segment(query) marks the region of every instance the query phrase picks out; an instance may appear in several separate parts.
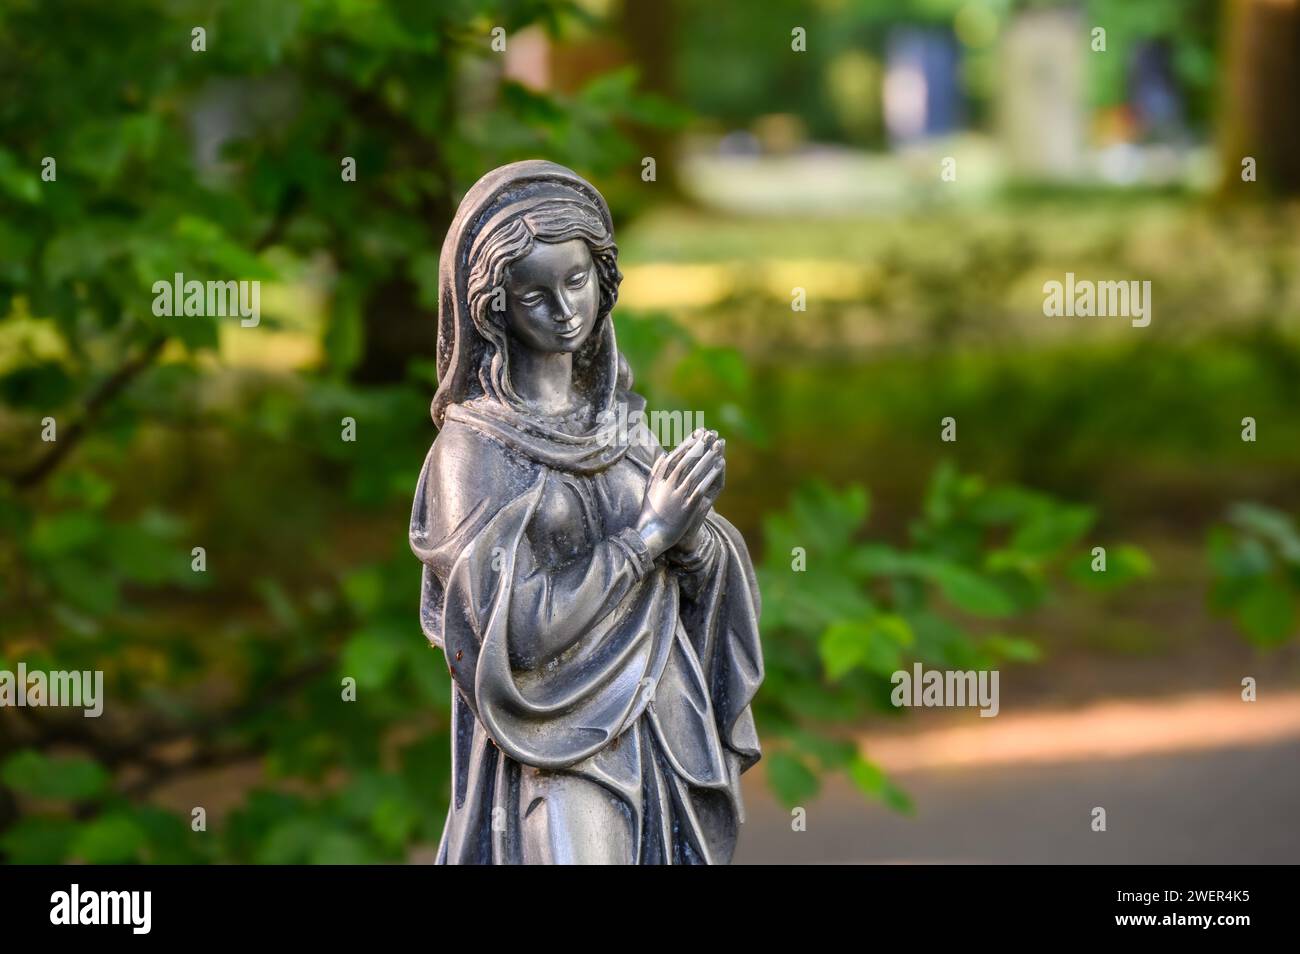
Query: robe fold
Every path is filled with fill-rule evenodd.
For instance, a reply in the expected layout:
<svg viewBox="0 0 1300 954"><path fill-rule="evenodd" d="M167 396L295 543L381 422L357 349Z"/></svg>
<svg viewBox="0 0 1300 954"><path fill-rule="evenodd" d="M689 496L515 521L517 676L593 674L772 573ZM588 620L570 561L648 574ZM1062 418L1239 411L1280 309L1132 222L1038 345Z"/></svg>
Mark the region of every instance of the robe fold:
<svg viewBox="0 0 1300 954"><path fill-rule="evenodd" d="M764 674L758 634L759 595L750 558L739 532L711 510L694 538L653 561L634 528L651 467L663 450L643 426L624 444L549 429L490 396L450 405L419 477L410 526L411 547L423 565L420 617L426 638L444 651L454 684L451 806L438 856L439 863L516 863L527 862L724 863L730 861L742 812L739 778L760 756L750 705ZM616 398L638 409L645 402L627 391Z"/></svg>

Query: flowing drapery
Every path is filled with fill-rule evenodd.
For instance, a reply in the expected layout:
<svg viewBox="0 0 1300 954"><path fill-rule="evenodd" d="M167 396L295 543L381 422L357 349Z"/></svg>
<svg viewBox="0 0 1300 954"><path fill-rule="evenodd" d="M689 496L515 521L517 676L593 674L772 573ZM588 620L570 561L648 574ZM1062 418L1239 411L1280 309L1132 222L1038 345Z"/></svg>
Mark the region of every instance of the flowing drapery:
<svg viewBox="0 0 1300 954"><path fill-rule="evenodd" d="M576 461L574 439L540 435L507 408L479 402L452 409L421 473L411 523L411 546L424 564L421 616L427 638L444 649L455 686L452 802L439 860L484 863L522 860L520 770L569 773L600 786L623 801L632 833L629 861L727 861L742 815L738 777L760 754L749 706L763 675L757 628L758 593L744 541L728 521L710 512L691 551L651 561L632 525L658 447L647 435L618 452ZM571 558L548 547L555 527L576 514L581 515Z"/></svg>

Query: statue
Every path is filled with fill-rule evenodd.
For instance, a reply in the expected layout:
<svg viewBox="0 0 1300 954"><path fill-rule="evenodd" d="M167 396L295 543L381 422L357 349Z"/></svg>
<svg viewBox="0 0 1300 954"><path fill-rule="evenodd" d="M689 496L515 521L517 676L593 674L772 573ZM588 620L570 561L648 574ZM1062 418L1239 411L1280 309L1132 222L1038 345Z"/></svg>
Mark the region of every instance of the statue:
<svg viewBox="0 0 1300 954"><path fill-rule="evenodd" d="M631 391L632 374L617 348L612 313L621 279L608 206L591 184L563 166L531 159L488 172L464 197L446 238L440 260L438 387L431 406L438 434L418 479L410 527L411 548L423 564L420 616L425 637L443 650L453 682L451 802L438 863L728 863L743 816L739 776L761 756L749 705L764 675L758 631L759 593L747 547L735 528L711 509L723 485L724 441L702 428L667 452L644 424L644 399ZM605 427L615 416L629 426Z"/></svg>

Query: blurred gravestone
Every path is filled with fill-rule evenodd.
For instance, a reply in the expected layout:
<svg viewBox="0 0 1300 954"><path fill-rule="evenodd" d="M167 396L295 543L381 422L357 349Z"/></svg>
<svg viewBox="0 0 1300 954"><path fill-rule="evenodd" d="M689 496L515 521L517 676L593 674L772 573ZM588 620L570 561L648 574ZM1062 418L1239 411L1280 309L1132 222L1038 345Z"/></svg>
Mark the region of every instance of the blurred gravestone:
<svg viewBox="0 0 1300 954"><path fill-rule="evenodd" d="M1012 19L1004 36L998 103L1000 131L1008 165L1012 174L1035 179L1076 180L1084 169L1084 56L1089 54L1088 34L1079 14L1066 10L1023 11Z"/></svg>

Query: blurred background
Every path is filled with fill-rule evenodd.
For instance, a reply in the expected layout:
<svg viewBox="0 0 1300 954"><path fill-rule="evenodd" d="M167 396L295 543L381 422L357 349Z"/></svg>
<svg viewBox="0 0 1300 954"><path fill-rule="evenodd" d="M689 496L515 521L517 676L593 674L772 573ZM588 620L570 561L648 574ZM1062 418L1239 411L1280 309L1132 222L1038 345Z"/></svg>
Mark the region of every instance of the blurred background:
<svg viewBox="0 0 1300 954"><path fill-rule="evenodd" d="M728 438L729 484L718 508L744 531L760 569L768 676L755 711L766 755L745 782L749 813L737 861L1276 862L1300 860L1300 531L1300 4L1294 0L711 0L392 0L3 0L0 20L0 669L103 670L106 702L98 720L71 709L0 709L0 854L6 861L327 863L431 860L447 806L449 678L417 625L419 567L405 543L412 491L431 441L438 249L460 196L483 172L515 158L548 157L590 176L614 207L624 280L615 319L619 340L653 409L697 413ZM1000 711L893 708L889 675L914 665L1000 672ZM1151 281L1152 321L1044 317L1043 284L1069 273L1096 281ZM179 273L197 280L261 280L262 319L155 317L152 286Z"/></svg>

